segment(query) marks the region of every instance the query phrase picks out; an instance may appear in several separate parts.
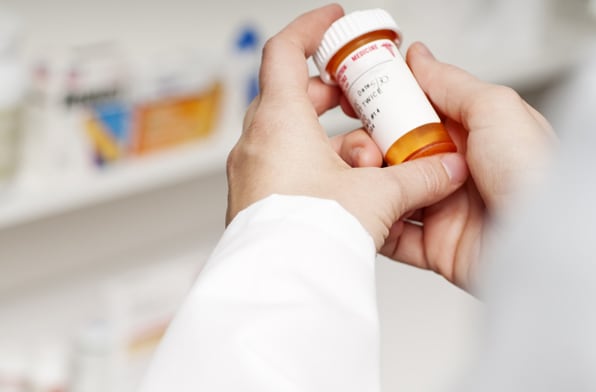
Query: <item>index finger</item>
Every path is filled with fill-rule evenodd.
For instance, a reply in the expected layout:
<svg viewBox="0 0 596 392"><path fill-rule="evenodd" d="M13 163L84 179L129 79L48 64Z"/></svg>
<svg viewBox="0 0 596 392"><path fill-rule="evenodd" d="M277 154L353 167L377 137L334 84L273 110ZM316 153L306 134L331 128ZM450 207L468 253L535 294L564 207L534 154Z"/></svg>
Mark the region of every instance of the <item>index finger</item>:
<svg viewBox="0 0 596 392"><path fill-rule="evenodd" d="M527 118L527 106L521 97L512 88L491 84L480 80L465 71L454 66L437 61L424 44L417 42L410 47L407 53L407 60L419 84L439 111L448 117L463 125L466 130L482 129L491 126L495 119L506 118L518 115L522 118Z"/></svg>
<svg viewBox="0 0 596 392"><path fill-rule="evenodd" d="M268 40L263 50L262 62L260 72L260 92L264 96L287 92L307 91L309 78L308 69L306 61L317 49L325 32L335 20L343 16L344 10L337 4L332 4L308 12L300 16L272 38Z"/></svg>

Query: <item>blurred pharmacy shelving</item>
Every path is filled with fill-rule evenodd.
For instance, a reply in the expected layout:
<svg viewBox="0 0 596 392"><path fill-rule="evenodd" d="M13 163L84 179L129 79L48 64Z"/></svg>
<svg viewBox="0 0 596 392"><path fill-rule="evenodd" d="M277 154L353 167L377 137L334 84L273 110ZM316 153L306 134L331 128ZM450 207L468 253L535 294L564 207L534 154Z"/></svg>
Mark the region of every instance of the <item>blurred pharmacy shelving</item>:
<svg viewBox="0 0 596 392"><path fill-rule="evenodd" d="M145 157L129 159L102 170L96 170L83 176L49 181L40 187L15 182L13 186L4 190L0 197L0 230L69 212L160 188L167 187L180 182L208 176L214 173L224 174L226 157L236 141L239 133L219 129L209 138L151 154ZM322 116L321 122L331 135L341 131L354 129L358 125L355 120L347 118L336 110ZM238 119L231 127L235 130L239 130L242 123Z"/></svg>
<svg viewBox="0 0 596 392"><path fill-rule="evenodd" d="M0 200L0 229L29 222L101 203L170 185L194 177L206 176L212 173L223 169L225 158L231 147L234 140L214 137L209 140L178 147L172 150L160 152L144 158L132 159L118 164L105 170L97 171L82 178L52 182L42 188L37 189L17 184L7 191Z"/></svg>
<svg viewBox="0 0 596 392"><path fill-rule="evenodd" d="M530 19L523 20L518 17L512 20L511 31L504 31L502 37L494 35L491 25L500 21L476 20L478 31L473 33L465 32L459 27L441 36L436 31L446 27L439 23L432 29L423 30L414 22L421 17L420 11L414 12L412 7L405 7L389 3L385 5L390 11L393 7L404 18L399 22L406 33L404 47L415 40L423 40L431 46L439 58L459 65L485 80L509 85L521 91L536 89L573 67L581 58L583 45L594 35L594 26L585 19L579 23L574 19L549 16L548 23L538 20L539 14ZM220 131L210 140L122 163L110 168L92 173L85 177L66 180L48 181L42 189L18 184L0 194L0 228L6 228L94 205L100 203L170 185L184 179L199 178L216 170L223 171L225 164L225 159L237 136L228 130ZM356 125L334 111L321 120L334 132L348 130ZM525 23L547 23L534 28L545 33L539 36L521 37L518 43L512 35L519 26L520 20ZM540 5L541 1L532 0L528 12ZM492 2L482 2L487 12L495 9L488 6ZM424 0L427 5L437 5L431 0ZM432 12L425 26L433 22ZM240 121L235 121L235 127L239 128ZM467 22L473 18L468 15Z"/></svg>

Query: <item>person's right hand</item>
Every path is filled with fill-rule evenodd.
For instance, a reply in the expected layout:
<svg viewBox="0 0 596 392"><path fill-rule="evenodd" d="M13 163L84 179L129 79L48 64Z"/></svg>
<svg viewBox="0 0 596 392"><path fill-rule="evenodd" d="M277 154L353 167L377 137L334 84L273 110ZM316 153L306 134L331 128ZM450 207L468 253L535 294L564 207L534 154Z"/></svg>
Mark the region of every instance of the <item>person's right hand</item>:
<svg viewBox="0 0 596 392"><path fill-rule="evenodd" d="M423 44L415 43L410 47L406 59L417 80L443 118L445 126L458 146L458 151L464 154L470 171L470 177L465 185L447 198L436 204L413 213L411 219L422 222L422 226L409 224L408 220L396 222L380 252L388 257L423 268L433 270L464 289L471 286L474 267L478 257L486 224L492 215L508 205L523 185L536 182L546 173L548 160L556 143L555 134L547 121L512 89L483 82L460 69L437 61ZM370 156L381 153L370 146L371 139L363 137L364 131L360 130L337 138L333 144L344 160L354 166L358 166L377 161L379 157ZM359 151L362 157L354 158L354 151ZM341 106L348 112L344 101Z"/></svg>

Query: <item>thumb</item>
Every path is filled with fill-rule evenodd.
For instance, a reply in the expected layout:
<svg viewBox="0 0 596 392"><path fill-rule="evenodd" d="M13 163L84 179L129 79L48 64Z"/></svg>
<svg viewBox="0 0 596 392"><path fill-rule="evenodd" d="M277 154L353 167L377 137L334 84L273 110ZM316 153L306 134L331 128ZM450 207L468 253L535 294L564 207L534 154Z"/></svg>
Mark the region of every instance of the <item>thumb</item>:
<svg viewBox="0 0 596 392"><path fill-rule="evenodd" d="M387 167L384 169L393 179L392 183L397 186L392 190L397 192L398 197L394 194L389 196L394 203L396 216L392 217L395 223L403 214L413 210L431 205L443 199L456 190L464 183L468 175L468 170L464 157L457 153L451 153L418 159L394 166Z"/></svg>

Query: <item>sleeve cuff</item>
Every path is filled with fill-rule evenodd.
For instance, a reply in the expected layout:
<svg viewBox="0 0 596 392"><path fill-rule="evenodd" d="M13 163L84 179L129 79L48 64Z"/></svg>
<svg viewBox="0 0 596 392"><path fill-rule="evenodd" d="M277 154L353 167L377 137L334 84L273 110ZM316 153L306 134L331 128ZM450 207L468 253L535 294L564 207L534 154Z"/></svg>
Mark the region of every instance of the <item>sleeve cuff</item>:
<svg viewBox="0 0 596 392"><path fill-rule="evenodd" d="M329 237L344 244L361 257L370 257L371 253L376 255L376 248L373 240L369 233L356 218L337 202L333 200L305 196L273 194L251 205L239 213L229 225L222 238L222 242L228 241L230 237L236 236L251 225L284 221L295 224L309 226L324 233Z"/></svg>

